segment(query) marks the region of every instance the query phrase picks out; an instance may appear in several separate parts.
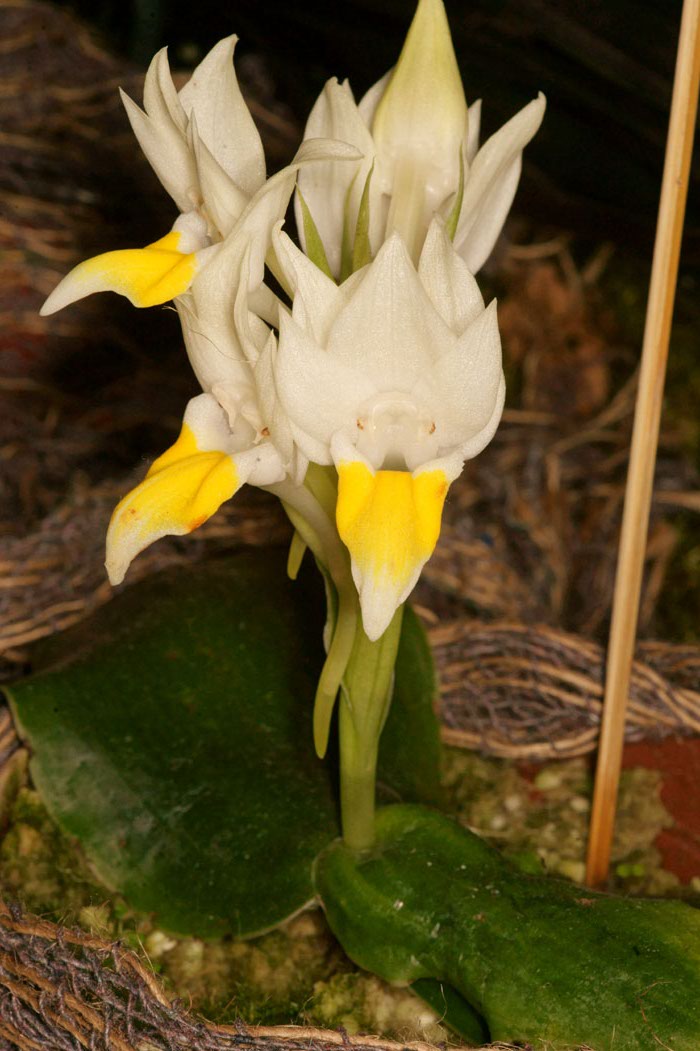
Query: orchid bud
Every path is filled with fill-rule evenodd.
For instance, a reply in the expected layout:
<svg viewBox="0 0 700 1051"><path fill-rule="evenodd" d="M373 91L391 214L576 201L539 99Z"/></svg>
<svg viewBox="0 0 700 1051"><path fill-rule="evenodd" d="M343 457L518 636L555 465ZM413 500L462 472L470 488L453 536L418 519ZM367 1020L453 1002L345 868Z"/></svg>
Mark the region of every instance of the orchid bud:
<svg viewBox="0 0 700 1051"><path fill-rule="evenodd" d="M397 65L376 110L372 126L373 137L384 164L383 178L394 187L385 235L395 231L401 235L413 258L417 259L431 216L457 188L460 180L460 158L467 131L467 105L445 11L442 0L420 0Z"/></svg>

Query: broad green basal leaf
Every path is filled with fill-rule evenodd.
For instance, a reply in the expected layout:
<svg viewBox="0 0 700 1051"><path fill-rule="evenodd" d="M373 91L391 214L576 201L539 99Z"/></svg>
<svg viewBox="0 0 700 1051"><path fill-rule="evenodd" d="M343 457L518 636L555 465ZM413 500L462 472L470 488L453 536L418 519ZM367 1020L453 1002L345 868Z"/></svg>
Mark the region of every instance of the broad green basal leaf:
<svg viewBox="0 0 700 1051"><path fill-rule="evenodd" d="M315 686L322 663L323 591L315 574L303 574L297 583L286 579L284 551L248 552L192 568L165 571L125 590L88 620L36 647L32 677L8 689L18 729L31 747L31 777L60 828L77 838L100 880L167 931L208 937L231 934L247 936L274 926L312 899L311 865L317 853L339 834L333 762L318 760L313 751L311 715ZM400 650L394 711L382 747L382 781L403 798L434 802L438 784L439 747L432 709L432 674L429 655L418 621L408 616Z"/></svg>
<svg viewBox="0 0 700 1051"><path fill-rule="evenodd" d="M100 879L168 931L201 935L250 934L274 926L313 897L309 869L317 851L338 833L330 770L315 759L311 742L311 701L321 657L318 606L307 591L286 581L282 552L237 556L204 566L161 573L123 592L88 621L54 639L36 654L41 670L9 691L19 730L32 747L31 775L53 817L65 831L77 837Z"/></svg>

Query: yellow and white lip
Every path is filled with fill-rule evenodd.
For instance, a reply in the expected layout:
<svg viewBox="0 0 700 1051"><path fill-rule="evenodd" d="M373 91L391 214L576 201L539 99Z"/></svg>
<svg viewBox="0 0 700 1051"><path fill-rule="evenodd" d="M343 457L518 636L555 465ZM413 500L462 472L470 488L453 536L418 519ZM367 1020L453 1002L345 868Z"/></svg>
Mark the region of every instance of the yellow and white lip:
<svg viewBox="0 0 700 1051"><path fill-rule="evenodd" d="M210 518L226 500L230 499L246 479L230 450L230 434L223 410L210 395L204 394L193 399L188 405L180 434L176 442L153 463L143 482L122 499L115 509L108 529L106 566L110 581L114 585L121 583L131 562L146 547L166 535L182 535L192 532Z"/></svg>
<svg viewBox="0 0 700 1051"><path fill-rule="evenodd" d="M386 630L398 606L405 601L416 583L422 567L432 554L439 537L443 504L454 473L436 465L413 472L392 470L373 470L366 461L345 459L337 464L339 480L336 520L339 533L351 556L353 577L359 594L364 630L370 639L375 640Z"/></svg>
<svg viewBox="0 0 700 1051"><path fill-rule="evenodd" d="M173 230L162 238L144 248L128 249L107 252L80 263L64 277L47 299L40 311L42 316L50 315L83 298L97 292L112 291L125 296L136 307L146 307L163 304L184 293L190 286L199 268L198 251L181 251L189 239L181 230Z"/></svg>

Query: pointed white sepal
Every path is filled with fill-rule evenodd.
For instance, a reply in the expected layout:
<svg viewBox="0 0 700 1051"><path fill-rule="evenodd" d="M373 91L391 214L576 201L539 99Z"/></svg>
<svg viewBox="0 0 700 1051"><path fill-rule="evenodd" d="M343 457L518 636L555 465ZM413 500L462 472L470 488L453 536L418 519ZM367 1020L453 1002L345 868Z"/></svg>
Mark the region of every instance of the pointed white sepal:
<svg viewBox="0 0 700 1051"><path fill-rule="evenodd" d="M488 258L503 227L518 185L522 163L522 151L540 128L547 102L541 92L538 97L526 106L491 137L479 150L473 160L465 186L460 215L453 244L472 273L476 273Z"/></svg>
<svg viewBox="0 0 700 1051"><path fill-rule="evenodd" d="M326 163L305 167L299 174L299 187L320 235L331 271L335 277L339 277L341 266L341 250L346 212L349 218L353 236L361 196L374 156L374 144L370 133L360 114L347 81L341 84L334 78L328 81L313 108L306 125L304 136L305 143L315 138L338 140L356 147L358 164L349 164L344 158L340 164L335 158L328 159ZM305 248L304 222L298 198L295 202L295 216L301 242Z"/></svg>
<svg viewBox="0 0 700 1051"><path fill-rule="evenodd" d="M195 116L199 136L214 158L240 189L250 197L258 190L265 180L266 175L264 153L260 136L239 87L233 64L233 57L238 37L233 35L219 41L193 71L191 78L179 93L179 100L188 118Z"/></svg>

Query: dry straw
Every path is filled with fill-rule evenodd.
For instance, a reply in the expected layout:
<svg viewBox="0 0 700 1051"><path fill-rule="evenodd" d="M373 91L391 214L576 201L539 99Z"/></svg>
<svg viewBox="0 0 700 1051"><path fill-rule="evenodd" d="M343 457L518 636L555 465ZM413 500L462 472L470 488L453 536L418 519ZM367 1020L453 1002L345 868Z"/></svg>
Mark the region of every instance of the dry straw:
<svg viewBox="0 0 700 1051"><path fill-rule="evenodd" d="M588 848L587 880L592 886L605 881L608 872L624 736L624 728L637 623L671 324L700 83L700 0L684 0L668 136L654 250L621 535L609 643L604 706Z"/></svg>
<svg viewBox="0 0 700 1051"><path fill-rule="evenodd" d="M347 1051L439 1051L432 1045L420 1041L399 1043L369 1035L351 1036L344 1032L298 1026L250 1027L239 1021L229 1026L212 1024L198 1018L168 996L160 983L138 957L117 942L109 942L82 931L61 927L0 903L0 1051L147 1051ZM490 1051L509 1051L505 1044L489 1045Z"/></svg>

